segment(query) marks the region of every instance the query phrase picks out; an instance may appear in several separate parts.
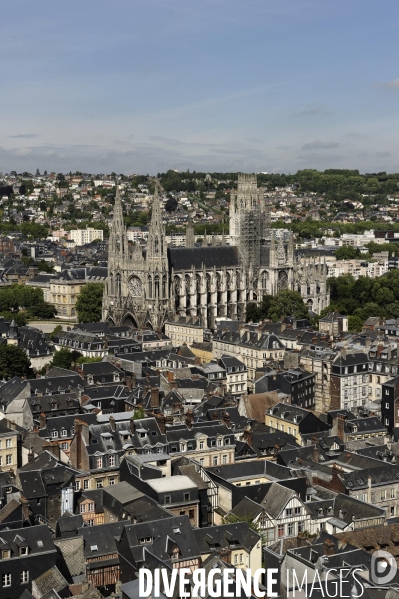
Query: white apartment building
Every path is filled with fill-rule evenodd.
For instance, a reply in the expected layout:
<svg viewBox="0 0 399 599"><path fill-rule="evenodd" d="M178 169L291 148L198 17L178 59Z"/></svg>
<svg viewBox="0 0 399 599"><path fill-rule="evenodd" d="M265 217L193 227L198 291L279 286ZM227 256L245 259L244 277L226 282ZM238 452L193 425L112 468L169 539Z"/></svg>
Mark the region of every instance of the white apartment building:
<svg viewBox="0 0 399 599"><path fill-rule="evenodd" d="M85 228L87 229L78 229L70 231L70 238L75 244L79 246L84 245L98 239L102 241L103 239L103 230L99 229L95 229L90 227Z"/></svg>
<svg viewBox="0 0 399 599"><path fill-rule="evenodd" d="M380 277L388 271L388 260L383 260L375 262L368 262L361 260L353 259L355 260L338 260L328 264L328 275L331 277L338 277L344 274L350 274L356 279L363 275L372 278Z"/></svg>

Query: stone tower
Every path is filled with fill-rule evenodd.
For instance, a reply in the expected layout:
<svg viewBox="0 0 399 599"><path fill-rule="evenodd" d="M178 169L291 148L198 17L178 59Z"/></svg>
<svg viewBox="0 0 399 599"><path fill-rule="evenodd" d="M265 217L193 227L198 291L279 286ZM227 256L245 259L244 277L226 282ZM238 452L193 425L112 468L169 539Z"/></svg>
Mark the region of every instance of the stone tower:
<svg viewBox="0 0 399 599"><path fill-rule="evenodd" d="M263 189L257 187L257 177L253 174L238 174L237 194L231 193L230 210L230 244L238 247L240 251L244 265L248 269L250 264L255 268L259 267L260 257L260 249L263 236L263 226L265 217L263 193Z"/></svg>
<svg viewBox="0 0 399 599"><path fill-rule="evenodd" d="M146 294L148 310L151 323L154 329L159 329L162 325L169 306L170 293L169 286L169 272L165 228L162 221L162 210L159 198L158 184L157 183L152 208L152 214L147 244L146 257L147 280L146 289Z"/></svg>
<svg viewBox="0 0 399 599"><path fill-rule="evenodd" d="M191 248L195 247L195 241L194 226L192 220L191 215L189 212L188 219L188 223L186 228L186 232L185 247L187 248Z"/></svg>

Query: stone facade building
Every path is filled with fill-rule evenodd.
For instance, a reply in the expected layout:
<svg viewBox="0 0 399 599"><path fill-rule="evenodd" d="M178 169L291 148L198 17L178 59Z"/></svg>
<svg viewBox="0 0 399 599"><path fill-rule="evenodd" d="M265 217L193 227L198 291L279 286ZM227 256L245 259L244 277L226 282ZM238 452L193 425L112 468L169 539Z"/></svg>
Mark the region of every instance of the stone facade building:
<svg viewBox="0 0 399 599"><path fill-rule="evenodd" d="M193 228L190 220L186 237L186 247L167 247L165 229L162 219L162 208L156 188L147 243L144 253L138 243L129 248L119 189L117 193L109 243L108 277L105 287L103 302L103 320L117 324L127 323L160 329L166 320L171 320L177 315L183 317L198 317L202 326L213 328L217 317L244 320L247 302L259 303L265 294L274 294L284 289L294 289L300 291L309 308L318 313L330 302L327 287L327 269L324 263L303 264L294 260L293 237L279 239L270 228L270 207L265 203L263 189L257 188L256 175L239 175L237 194L232 196L230 208L230 245L193 247Z"/></svg>

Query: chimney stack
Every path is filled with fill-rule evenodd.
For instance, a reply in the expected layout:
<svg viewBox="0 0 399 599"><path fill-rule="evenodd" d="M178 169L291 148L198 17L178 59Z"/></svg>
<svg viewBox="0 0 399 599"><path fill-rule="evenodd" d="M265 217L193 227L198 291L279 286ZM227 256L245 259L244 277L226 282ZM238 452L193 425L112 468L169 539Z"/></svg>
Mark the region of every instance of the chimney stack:
<svg viewBox="0 0 399 599"><path fill-rule="evenodd" d="M42 429L46 428L47 419L45 413L42 412L39 416L39 423L40 429Z"/></svg>
<svg viewBox="0 0 399 599"><path fill-rule="evenodd" d="M326 539L323 544L323 554L326 556L330 556L335 554L335 546L332 540L330 539Z"/></svg>
<svg viewBox="0 0 399 599"><path fill-rule="evenodd" d="M151 408L159 408L160 404L159 392L159 388L157 387L151 387L151 403L150 401Z"/></svg>
<svg viewBox="0 0 399 599"><path fill-rule="evenodd" d="M337 424L337 435L343 442L344 440L345 419L343 415L338 415Z"/></svg>
<svg viewBox="0 0 399 599"><path fill-rule="evenodd" d="M112 431L113 432L117 431L116 430L116 424L114 416L111 414L109 418L109 424Z"/></svg>
<svg viewBox="0 0 399 599"><path fill-rule="evenodd" d="M134 435L135 433L135 421L134 416L131 416L129 423L129 427L131 435Z"/></svg>

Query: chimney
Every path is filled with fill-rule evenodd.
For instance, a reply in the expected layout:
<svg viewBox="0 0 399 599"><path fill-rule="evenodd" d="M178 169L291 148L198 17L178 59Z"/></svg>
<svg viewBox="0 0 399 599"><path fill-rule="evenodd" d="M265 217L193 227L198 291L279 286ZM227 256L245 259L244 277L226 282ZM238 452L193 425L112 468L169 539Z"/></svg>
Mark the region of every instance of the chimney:
<svg viewBox="0 0 399 599"><path fill-rule="evenodd" d="M212 414L212 420L216 420L215 421L219 420L219 415L217 411L215 410Z"/></svg>
<svg viewBox="0 0 399 599"><path fill-rule="evenodd" d="M189 429L191 430L192 428L192 424L194 419L193 414L191 409L190 408L187 412L185 421L188 428Z"/></svg>
<svg viewBox="0 0 399 599"><path fill-rule="evenodd" d="M30 520L29 503L25 497L21 496L19 499L20 502L22 506L22 511L23 519L24 521L28 521Z"/></svg>
<svg viewBox="0 0 399 599"><path fill-rule="evenodd" d="M319 448L317 442L314 446L313 444L312 455L312 461L315 463L319 463Z"/></svg>
<svg viewBox="0 0 399 599"><path fill-rule="evenodd" d="M28 459L28 464L29 464L33 463L34 459L34 454L32 450L32 446L30 446L30 449L27 457Z"/></svg>
<svg viewBox="0 0 399 599"><path fill-rule="evenodd" d="M113 432L117 431L116 430L116 424L114 416L111 414L109 418L109 424L112 431Z"/></svg>
<svg viewBox="0 0 399 599"><path fill-rule="evenodd" d="M74 421L75 434L70 445L70 459L71 463L74 468L89 471L90 469L90 463L87 448L89 444L89 427L87 423L77 418Z"/></svg>
<svg viewBox="0 0 399 599"><path fill-rule="evenodd" d="M228 428L231 428L231 418L229 412L223 412L222 417L224 422Z"/></svg>
<svg viewBox="0 0 399 599"><path fill-rule="evenodd" d="M156 420L158 424L158 426L162 434L165 434L166 432L166 418L164 414L162 413L156 415Z"/></svg>
<svg viewBox="0 0 399 599"><path fill-rule="evenodd" d="M46 428L47 419L45 413L42 412L39 416L39 423L40 429L42 429Z"/></svg>
<svg viewBox="0 0 399 599"><path fill-rule="evenodd" d="M243 440L246 442L252 447L252 430L251 425L248 424L245 429L243 435Z"/></svg>
<svg viewBox="0 0 399 599"><path fill-rule="evenodd" d="M160 404L159 392L159 388L157 387L151 387L151 398L150 402L151 408L159 408Z"/></svg>
<svg viewBox="0 0 399 599"><path fill-rule="evenodd" d="M370 505L371 504L372 498L371 496L372 484L371 476L369 474L368 479L368 489L367 496L368 494L367 501Z"/></svg>
<svg viewBox="0 0 399 599"><path fill-rule="evenodd" d="M338 415L337 424L337 435L343 442L344 440L344 436L345 420L344 416L340 415Z"/></svg>
<svg viewBox="0 0 399 599"><path fill-rule="evenodd" d="M301 531L297 536L297 548L305 546L307 543L307 541L303 533Z"/></svg>
<svg viewBox="0 0 399 599"><path fill-rule="evenodd" d="M56 459L60 460L60 445L57 443L52 443L46 442L43 447L43 450L46 450L53 455Z"/></svg>
<svg viewBox="0 0 399 599"><path fill-rule="evenodd" d="M135 420L133 416L131 416L129 423L129 427L131 435L134 435L135 431Z"/></svg>
<svg viewBox="0 0 399 599"><path fill-rule="evenodd" d="M332 540L330 539L326 539L323 544L323 554L326 556L330 556L335 554L335 546Z"/></svg>

